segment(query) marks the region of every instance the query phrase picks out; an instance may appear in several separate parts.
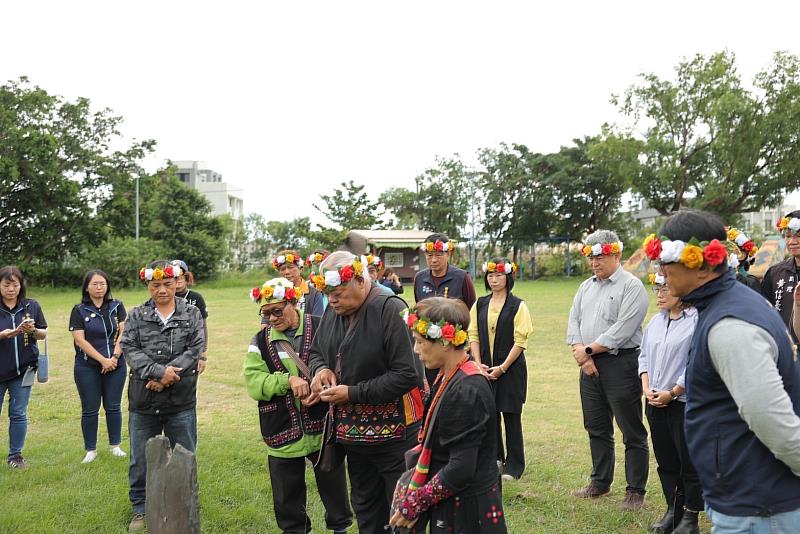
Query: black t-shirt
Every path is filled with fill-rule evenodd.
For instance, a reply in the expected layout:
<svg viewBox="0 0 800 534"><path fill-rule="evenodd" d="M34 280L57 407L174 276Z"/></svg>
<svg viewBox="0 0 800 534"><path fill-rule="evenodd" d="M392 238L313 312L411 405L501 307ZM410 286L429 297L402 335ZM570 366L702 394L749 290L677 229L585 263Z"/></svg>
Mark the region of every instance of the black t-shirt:
<svg viewBox="0 0 800 534"><path fill-rule="evenodd" d="M201 294L193 290L188 289L184 294L176 293L176 297L184 298L189 304L193 305L198 308L201 313L202 318L205 320L208 316L208 314L205 301Z"/></svg>

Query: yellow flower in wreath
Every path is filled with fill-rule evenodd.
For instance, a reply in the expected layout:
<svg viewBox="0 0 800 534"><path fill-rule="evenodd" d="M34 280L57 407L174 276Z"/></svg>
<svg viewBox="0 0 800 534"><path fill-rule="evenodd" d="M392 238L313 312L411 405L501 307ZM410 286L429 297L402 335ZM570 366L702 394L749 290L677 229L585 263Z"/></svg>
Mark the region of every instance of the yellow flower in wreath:
<svg viewBox="0 0 800 534"><path fill-rule="evenodd" d="M702 249L698 246L689 244L684 249L681 254L680 261L682 263L689 269L697 269L701 267L704 261Z"/></svg>
<svg viewBox="0 0 800 534"><path fill-rule="evenodd" d="M153 272L153 280L159 281L163 279L165 274L164 271L160 268L155 268Z"/></svg>
<svg viewBox="0 0 800 534"><path fill-rule="evenodd" d="M461 345L467 341L467 334L464 330L460 330L454 335L453 344L453 345L457 346Z"/></svg>
<svg viewBox="0 0 800 534"><path fill-rule="evenodd" d="M428 327L428 326L427 322L423 320L419 320L416 325L415 327L417 331L420 335L426 335Z"/></svg>

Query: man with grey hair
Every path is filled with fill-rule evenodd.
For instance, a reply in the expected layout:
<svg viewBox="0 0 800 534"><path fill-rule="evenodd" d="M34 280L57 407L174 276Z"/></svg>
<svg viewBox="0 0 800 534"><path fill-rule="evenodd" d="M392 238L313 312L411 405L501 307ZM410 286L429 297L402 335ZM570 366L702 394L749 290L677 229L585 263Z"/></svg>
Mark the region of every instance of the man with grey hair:
<svg viewBox="0 0 800 534"><path fill-rule="evenodd" d="M345 251L336 251L321 263L320 272L311 279L317 289L328 295L329 302L310 350L309 363L314 378L311 385L312 393L335 406L334 424L336 439L344 447L351 486L351 500L357 519L359 532L363 534L382 534L389 521L390 502L398 479L405 469L404 452L414 446L423 411L422 392L424 371L421 362L413 353L411 333L400 315L407 303L395 295L388 295L373 287L363 259Z"/></svg>
<svg viewBox="0 0 800 534"><path fill-rule="evenodd" d="M642 338L642 325L648 309L648 297L642 282L622 268L620 260L623 247L616 233L606 230L598 230L587 237L582 253L588 260L593 276L582 283L575 296L570 312L566 341L572 348L573 357L580 368L580 392L585 428L589 435L593 468L590 483L572 494L580 498L597 498L609 494L614 472L614 459L613 417L622 431L625 448L626 496L620 507L624 511L638 510L643 506L649 466L649 453L646 430L642 421L642 393L638 370L639 345Z"/></svg>

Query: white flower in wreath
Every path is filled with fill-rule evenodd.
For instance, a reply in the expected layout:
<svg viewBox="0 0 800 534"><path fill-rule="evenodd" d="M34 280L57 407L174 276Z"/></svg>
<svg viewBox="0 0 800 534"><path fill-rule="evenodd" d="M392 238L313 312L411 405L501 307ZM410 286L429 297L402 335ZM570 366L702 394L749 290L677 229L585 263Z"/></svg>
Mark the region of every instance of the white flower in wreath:
<svg viewBox="0 0 800 534"><path fill-rule="evenodd" d="M276 300L283 300L285 296L286 287L279 285L274 286L273 297Z"/></svg>
<svg viewBox="0 0 800 534"><path fill-rule="evenodd" d="M286 261L286 257L283 255L281 255L276 258L276 261L279 265L285 263Z"/></svg>
<svg viewBox="0 0 800 534"><path fill-rule="evenodd" d="M680 261L681 254L686 245L683 241L677 240L673 241L666 241L662 242L662 251L659 258L662 263L674 263Z"/></svg>
<svg viewBox="0 0 800 534"><path fill-rule="evenodd" d="M426 337L433 339L437 339L441 338L442 332L441 328L437 325L433 324L428 327Z"/></svg>
<svg viewBox="0 0 800 534"><path fill-rule="evenodd" d="M324 273L325 283L328 286L333 287L341 285L341 278L338 271L327 271Z"/></svg>
<svg viewBox="0 0 800 534"><path fill-rule="evenodd" d="M729 256L728 260L728 264L730 268L736 269L739 267L740 263L737 254L731 253Z"/></svg>
<svg viewBox="0 0 800 534"><path fill-rule="evenodd" d="M596 244L595 244L591 247L591 251L593 256L601 255L602 253L602 244L598 243Z"/></svg>
<svg viewBox="0 0 800 534"><path fill-rule="evenodd" d="M788 222L788 227L792 232L796 232L800 231L800 219L798 218L793 218Z"/></svg>
<svg viewBox="0 0 800 534"><path fill-rule="evenodd" d="M482 270L484 273L488 272L488 263L484 262L482 265Z"/></svg>
<svg viewBox="0 0 800 534"><path fill-rule="evenodd" d="M654 282L655 285L664 285L666 284L666 280L664 276L660 273L655 273Z"/></svg>
<svg viewBox="0 0 800 534"><path fill-rule="evenodd" d="M154 269L151 268L147 268L145 271L145 279L149 281L152 280L154 272Z"/></svg>
<svg viewBox="0 0 800 534"><path fill-rule="evenodd" d="M745 235L741 233L739 233L735 239L735 242L738 246L742 247L745 243L749 241L749 238Z"/></svg>

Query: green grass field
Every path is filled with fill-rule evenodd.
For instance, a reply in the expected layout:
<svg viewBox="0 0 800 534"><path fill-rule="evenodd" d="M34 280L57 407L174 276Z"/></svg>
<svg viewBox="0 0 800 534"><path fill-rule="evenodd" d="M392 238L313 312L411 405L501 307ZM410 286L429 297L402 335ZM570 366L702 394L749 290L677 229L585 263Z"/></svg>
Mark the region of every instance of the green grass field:
<svg viewBox="0 0 800 534"><path fill-rule="evenodd" d="M591 502L575 500L569 493L586 482L591 468L587 438L583 429L578 388L578 371L564 342L567 314L579 279L518 283L515 293L527 301L536 327L526 354L529 368L528 400L523 415L527 464L523 479L504 485L506 519L511 533L613 533L646 532L649 524L660 517L664 506L652 456L647 508L636 515L617 511L625 489L621 435L617 432L617 478L610 497ZM24 453L30 468L16 471L0 465L0 533L125 533L130 516L128 496L127 460L110 456L102 412L97 460L85 466L80 463L84 453L80 428L80 404L72 373L74 354L67 326L69 313L80 292L40 291L33 287L28 294L41 302L49 324L50 382L35 385L29 409L30 424ZM200 382L198 396L198 462L203 532L213 533L278 533L273 514L265 446L259 432L256 404L246 395L241 371L244 354L258 323L257 310L247 297L249 287L207 288L198 287L208 302L210 338L209 367ZM312 474L308 470L310 514L317 532L324 532L323 509L315 493ZM117 293L129 309L147 299L145 289ZM0 446L7 452L7 404L0 425ZM123 447L128 452L126 412L124 416Z"/></svg>

